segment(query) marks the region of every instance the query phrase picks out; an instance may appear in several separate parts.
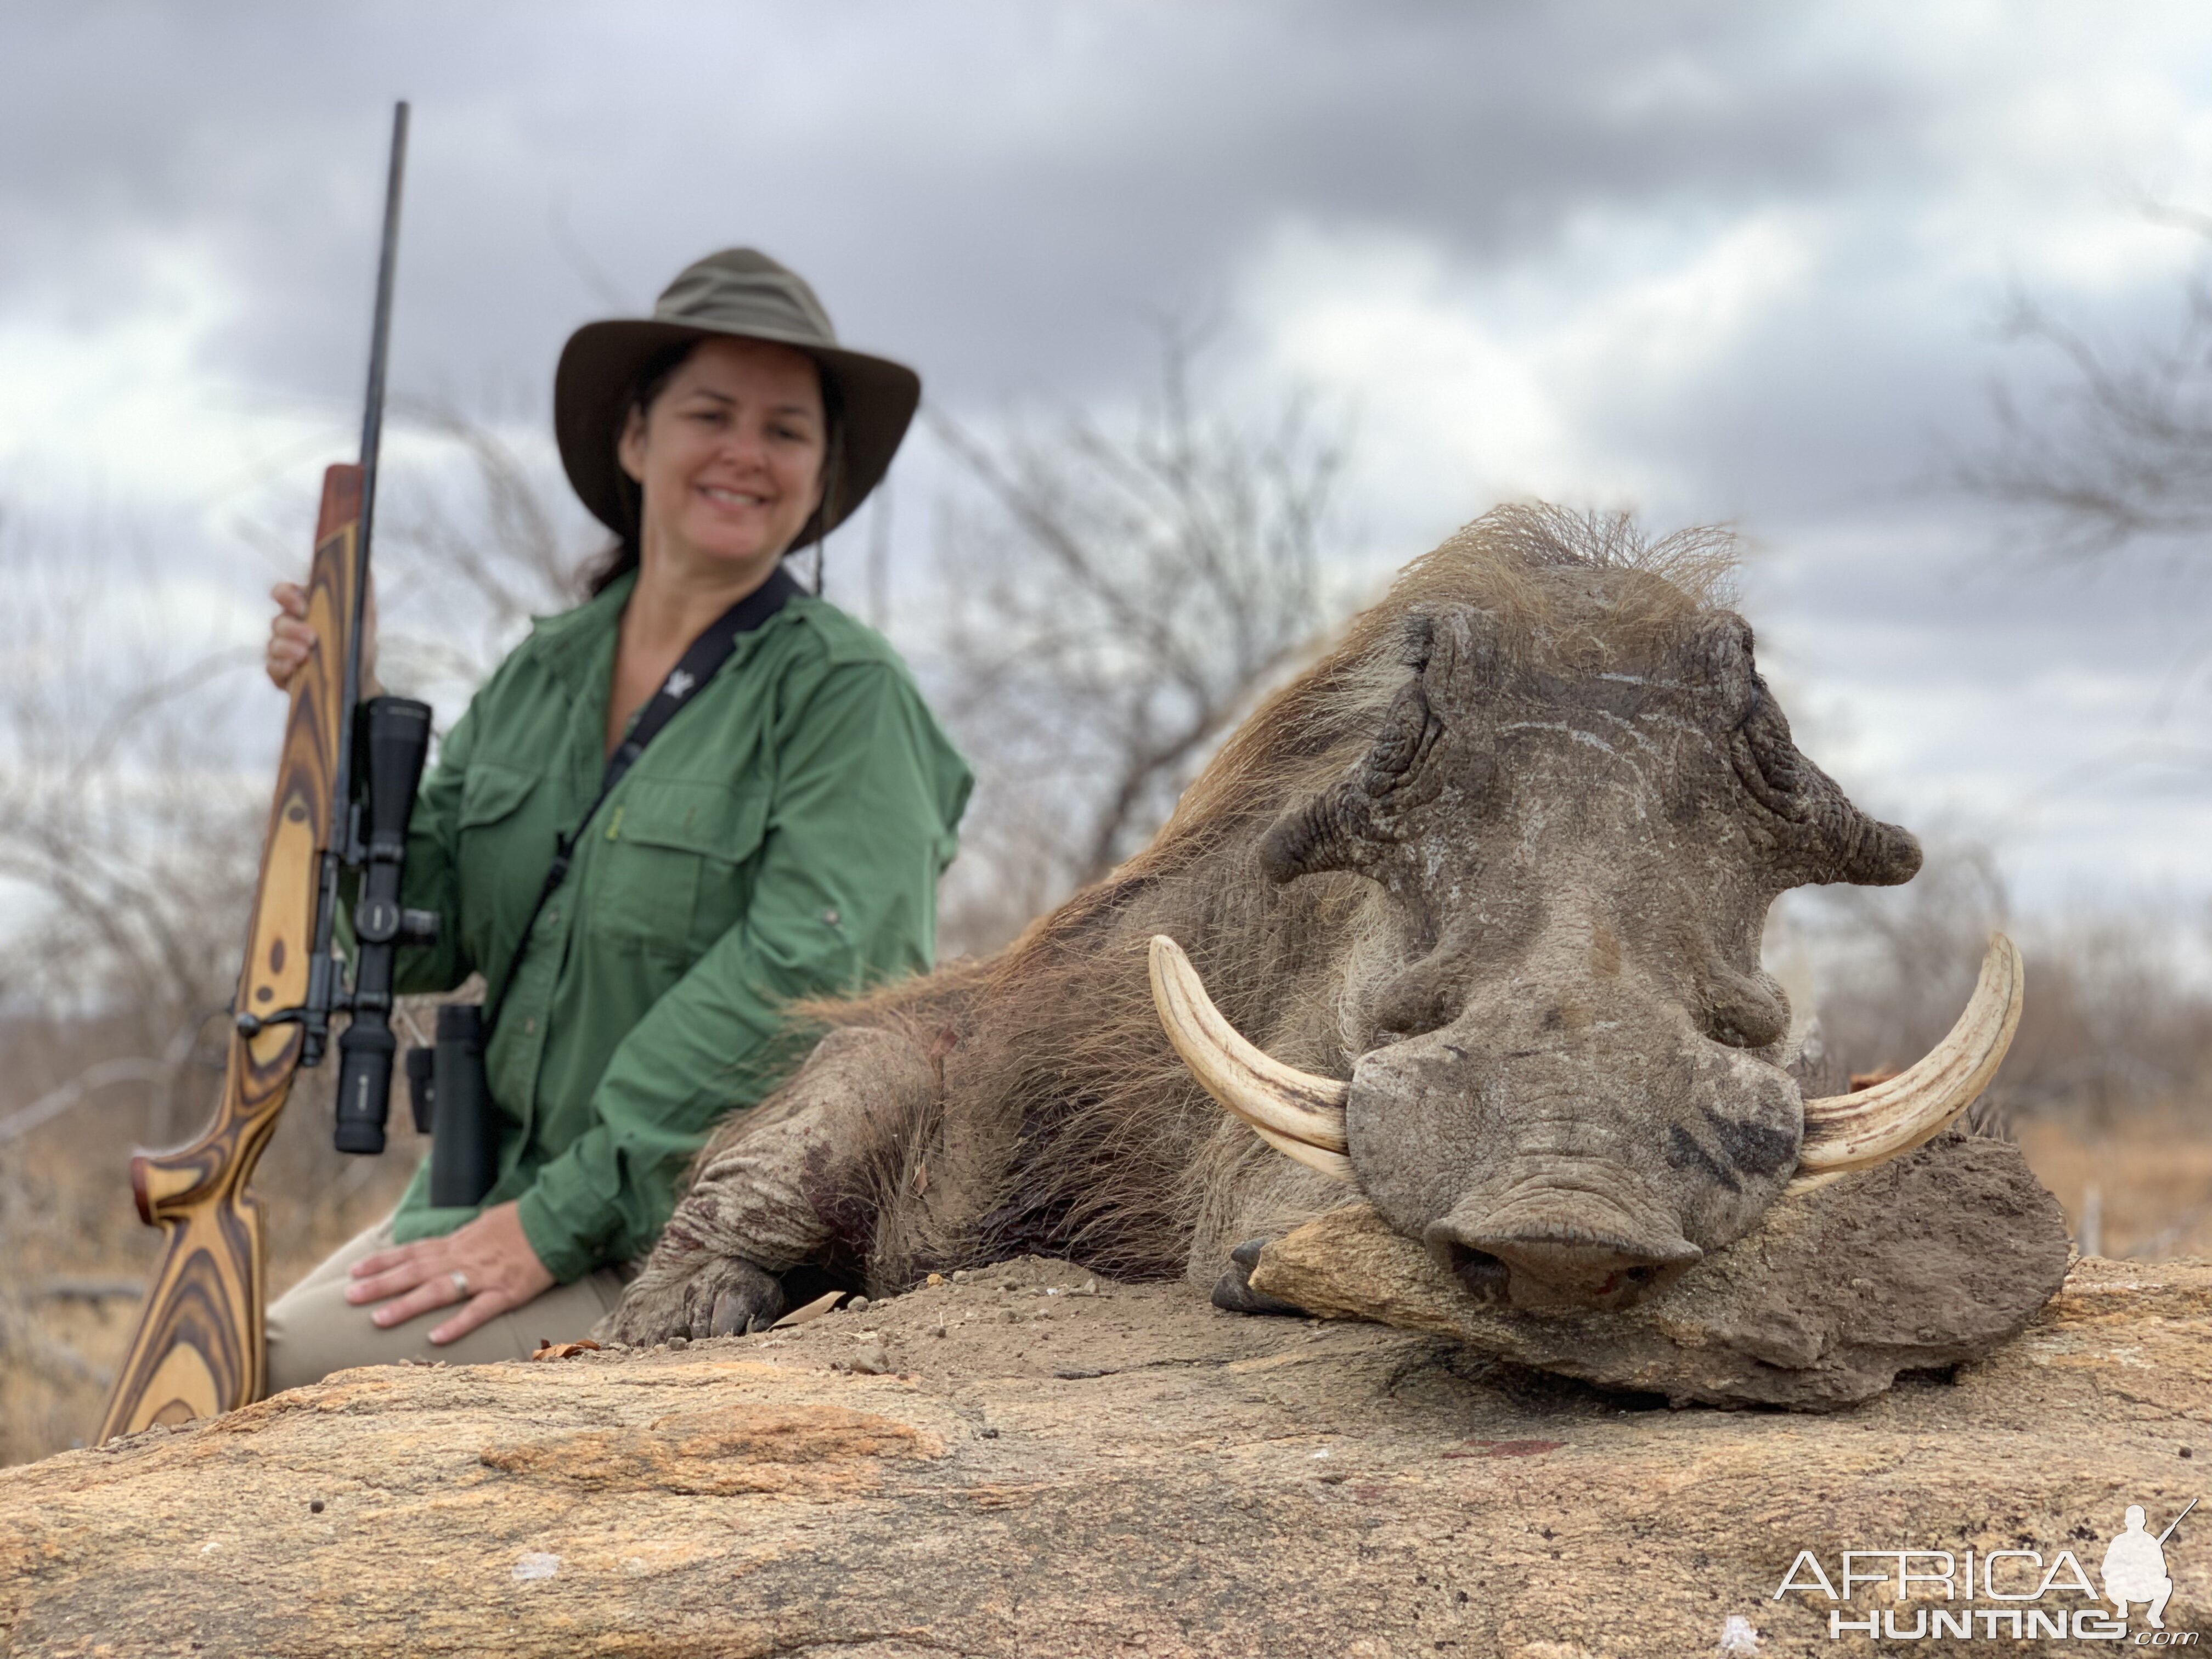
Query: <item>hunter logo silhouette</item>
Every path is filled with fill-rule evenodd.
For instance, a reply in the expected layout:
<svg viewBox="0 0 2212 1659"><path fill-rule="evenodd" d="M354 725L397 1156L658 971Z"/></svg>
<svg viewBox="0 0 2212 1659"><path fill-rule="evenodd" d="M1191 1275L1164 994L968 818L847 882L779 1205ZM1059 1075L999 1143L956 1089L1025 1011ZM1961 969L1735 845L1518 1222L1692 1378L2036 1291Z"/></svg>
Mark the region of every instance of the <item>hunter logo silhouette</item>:
<svg viewBox="0 0 2212 1659"><path fill-rule="evenodd" d="M2193 1498L2162 1533L2154 1538L2147 1532L2145 1510L2139 1505L2129 1505L2124 1513L2125 1529L2110 1542L2102 1564L2101 1575L2106 1599L2114 1603L2118 1619L2125 1620L2130 1602L2146 1602L2148 1624L2154 1630L2165 1629L2162 1614L2174 1587L2165 1564L2162 1547L2197 1500Z"/></svg>

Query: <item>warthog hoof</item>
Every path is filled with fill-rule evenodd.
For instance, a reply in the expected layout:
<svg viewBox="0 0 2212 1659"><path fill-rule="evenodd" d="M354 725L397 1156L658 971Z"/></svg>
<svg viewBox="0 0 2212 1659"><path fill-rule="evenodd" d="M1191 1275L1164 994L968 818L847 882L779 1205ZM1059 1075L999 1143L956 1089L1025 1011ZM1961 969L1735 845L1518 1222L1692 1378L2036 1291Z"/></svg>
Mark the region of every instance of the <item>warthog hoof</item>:
<svg viewBox="0 0 2212 1659"><path fill-rule="evenodd" d="M1261 1251L1271 1240L1257 1238L1243 1243L1231 1254L1230 1268L1218 1280L1210 1296L1213 1305L1226 1311L1241 1314L1305 1316L1306 1310L1252 1289L1249 1277L1260 1261Z"/></svg>
<svg viewBox="0 0 2212 1659"><path fill-rule="evenodd" d="M785 1297L778 1279L751 1262L736 1257L715 1257L681 1278L659 1276L650 1267L628 1287L622 1304L603 1328L613 1339L635 1346L653 1346L678 1335L692 1338L738 1334L769 1327L785 1310Z"/></svg>

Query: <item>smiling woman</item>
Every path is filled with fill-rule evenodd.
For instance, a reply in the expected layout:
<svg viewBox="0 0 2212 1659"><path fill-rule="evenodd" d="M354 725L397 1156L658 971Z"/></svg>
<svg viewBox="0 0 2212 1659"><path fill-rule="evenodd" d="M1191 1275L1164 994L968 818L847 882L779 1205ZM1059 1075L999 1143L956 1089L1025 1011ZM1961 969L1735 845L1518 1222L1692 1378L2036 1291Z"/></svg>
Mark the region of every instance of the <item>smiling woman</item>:
<svg viewBox="0 0 2212 1659"><path fill-rule="evenodd" d="M820 378L812 362L793 348L735 338L702 341L657 377L662 393L634 402L617 450L624 474L637 483L654 509L645 527L672 557L678 547L702 553L732 574L764 574L760 563L792 544L822 497L827 428Z"/></svg>
<svg viewBox="0 0 2212 1659"><path fill-rule="evenodd" d="M665 364L657 363L629 403L616 453L641 504L636 533L624 538L595 588L603 592L620 574L641 567L648 544L656 580L642 585L625 611L606 740L611 751L628 718L667 677L696 630L690 612L726 593L732 604L763 583L820 504L826 480L829 432L821 379L812 361L793 348L762 341L714 337L675 349Z"/></svg>
<svg viewBox="0 0 2212 1659"><path fill-rule="evenodd" d="M628 1268L667 1221L678 1176L717 1120L763 1097L796 1057L781 1012L790 1000L855 991L932 964L936 878L951 855L970 777L889 645L786 574L781 561L848 515L887 469L919 398L919 380L901 365L841 348L819 301L799 277L750 249L702 259L665 290L651 319L592 323L570 338L556 379L556 426L570 482L617 539L581 608L544 621L492 676L446 739L410 825L405 903L441 915L439 942L402 956L401 990L437 992L483 974L483 1054L495 1151L489 1190L448 1191L441 1142L392 1216L342 1249L269 1310L269 1386L295 1387L343 1366L435 1357L468 1362L507 1358L584 1333L618 1300ZM271 677L284 684L314 646L295 590L285 587L268 653Z"/></svg>

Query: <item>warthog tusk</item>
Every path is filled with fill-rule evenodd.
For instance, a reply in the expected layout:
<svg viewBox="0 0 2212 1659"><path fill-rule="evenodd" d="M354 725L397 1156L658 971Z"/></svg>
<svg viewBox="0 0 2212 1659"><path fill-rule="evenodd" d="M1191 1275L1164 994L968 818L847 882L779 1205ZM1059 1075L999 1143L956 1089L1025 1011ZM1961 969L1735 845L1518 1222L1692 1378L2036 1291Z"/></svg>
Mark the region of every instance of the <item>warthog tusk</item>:
<svg viewBox="0 0 2212 1659"><path fill-rule="evenodd" d="M1348 1091L1345 1083L1302 1072L1273 1058L1239 1034L1212 1004L1196 970L1176 940L1164 934L1152 936L1150 947L1150 981L1155 1007L1170 1043L1199 1082L1215 1100L1283 1154L1347 1184L1355 1179L1346 1150L1345 1105Z"/></svg>
<svg viewBox="0 0 2212 1659"><path fill-rule="evenodd" d="M1893 1079L1855 1093L1807 1101L1796 1187L1823 1184L1842 1174L1875 1165L1917 1147L1939 1133L1981 1094L1998 1068L2017 1029L2024 993L2024 970L2018 950L2005 935L1993 933L1974 994L1950 1034L1916 1065ZM1355 1181L1346 1149L1344 1113L1348 1085L1285 1065L1243 1038L1214 1006L1194 967L1176 941L1163 933L1150 942L1150 979L1156 1010L1172 1046L1208 1094L1279 1152L1341 1182Z"/></svg>
<svg viewBox="0 0 2212 1659"><path fill-rule="evenodd" d="M1898 1076L1856 1092L1806 1101L1798 1181L1870 1167L1919 1146L1940 1132L1980 1095L1999 1067L2019 1024L2024 992L2024 971L2019 951L2003 933L1993 933L1972 1000L1948 1036L1921 1060Z"/></svg>

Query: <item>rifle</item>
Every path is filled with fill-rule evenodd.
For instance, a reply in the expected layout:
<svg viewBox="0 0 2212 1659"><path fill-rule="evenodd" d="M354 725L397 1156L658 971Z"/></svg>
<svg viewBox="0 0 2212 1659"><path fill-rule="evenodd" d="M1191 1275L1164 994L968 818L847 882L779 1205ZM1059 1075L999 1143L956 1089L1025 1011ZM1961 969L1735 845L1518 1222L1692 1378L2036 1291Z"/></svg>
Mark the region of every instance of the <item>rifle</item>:
<svg viewBox="0 0 2212 1659"><path fill-rule="evenodd" d="M389 1027L394 950L434 939L438 918L398 907L405 831L430 732L428 705L398 697L361 698L361 658L409 106L395 108L360 462L326 470L307 594L317 645L295 678L221 1094L211 1123L185 1147L131 1159L131 1184L142 1220L166 1230L166 1246L107 1404L98 1439L234 1409L257 1399L264 1388L265 1256L260 1204L246 1186L286 1101L297 1068L324 1059L333 1012L352 1015L340 1042L335 1144L344 1152L381 1152L395 1044ZM350 986L332 947L348 872L359 880L352 915L356 947Z"/></svg>

